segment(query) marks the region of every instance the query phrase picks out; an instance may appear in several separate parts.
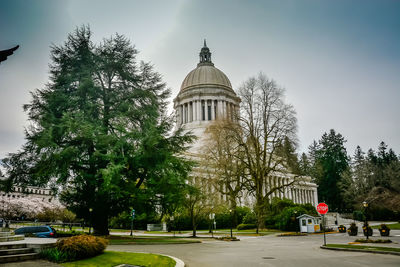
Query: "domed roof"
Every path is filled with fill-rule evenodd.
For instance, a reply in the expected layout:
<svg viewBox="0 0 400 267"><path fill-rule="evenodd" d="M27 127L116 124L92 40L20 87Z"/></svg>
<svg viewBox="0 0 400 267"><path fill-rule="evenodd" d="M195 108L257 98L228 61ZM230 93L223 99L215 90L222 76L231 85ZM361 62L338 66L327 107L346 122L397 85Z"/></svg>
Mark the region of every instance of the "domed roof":
<svg viewBox="0 0 400 267"><path fill-rule="evenodd" d="M190 88L199 87L209 86L214 87L221 87L225 88L229 90L233 90L230 82L226 75L222 71L210 64L200 63L197 68L188 73L183 81L181 87L181 91L183 91Z"/></svg>
<svg viewBox="0 0 400 267"><path fill-rule="evenodd" d="M182 83L181 87L181 91L183 91L191 88L202 87L221 87L233 91L230 81L227 77L222 71L215 67L211 60L211 53L204 39L204 45L200 52L200 61L195 69L190 72L185 78Z"/></svg>

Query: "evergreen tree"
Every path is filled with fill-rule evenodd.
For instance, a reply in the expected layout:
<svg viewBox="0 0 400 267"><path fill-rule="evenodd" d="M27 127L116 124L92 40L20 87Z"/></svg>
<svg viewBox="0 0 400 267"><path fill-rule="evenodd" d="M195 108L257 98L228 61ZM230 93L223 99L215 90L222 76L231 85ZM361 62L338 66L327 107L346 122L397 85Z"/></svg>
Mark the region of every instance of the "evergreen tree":
<svg viewBox="0 0 400 267"><path fill-rule="evenodd" d="M316 156L314 169L318 170L316 173L316 181L318 185L318 189L319 199L326 202L332 210L341 209L345 207L342 197L342 193L340 189L340 183L344 174L349 169L349 161L346 150L344 146L345 140L343 136L331 129L329 133L324 133L322 137L319 141L319 147L315 152Z"/></svg>
<svg viewBox="0 0 400 267"><path fill-rule="evenodd" d="M293 174L301 174L300 166L299 164L298 155L296 151L296 145L295 141L290 140L287 136L283 138L282 144L277 147L277 155L283 158L286 166Z"/></svg>
<svg viewBox="0 0 400 267"><path fill-rule="evenodd" d="M299 161L299 166L300 174L303 175L307 176L311 176L311 164L309 159L306 153L302 153L302 154Z"/></svg>
<svg viewBox="0 0 400 267"><path fill-rule="evenodd" d="M169 93L159 74L154 72L151 65L136 60L137 51L124 36L117 34L96 46L91 40L92 34L88 26L75 29L62 46L53 46L51 52L50 81L44 89L38 89L32 93L33 101L23 107L28 114L31 125L26 131L26 143L20 152L11 155L4 161L10 178L14 183L40 185L50 184L55 190L62 188L61 200L78 216L92 223L95 233L100 234L108 234L108 218L136 204L133 200L152 201L168 210L163 203L175 192L180 192L190 168L190 163L176 156L185 149L185 144L191 140L191 136L183 135L179 131L171 135L172 119L166 116L166 101Z"/></svg>

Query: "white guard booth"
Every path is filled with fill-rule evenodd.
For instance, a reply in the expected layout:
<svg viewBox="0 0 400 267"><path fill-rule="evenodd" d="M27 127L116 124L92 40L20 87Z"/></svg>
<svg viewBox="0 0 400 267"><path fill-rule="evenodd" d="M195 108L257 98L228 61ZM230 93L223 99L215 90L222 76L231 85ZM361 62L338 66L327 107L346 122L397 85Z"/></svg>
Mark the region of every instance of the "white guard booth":
<svg viewBox="0 0 400 267"><path fill-rule="evenodd" d="M299 220L300 232L309 233L319 232L320 231L320 227L321 217L315 217L310 215L304 214L296 218Z"/></svg>

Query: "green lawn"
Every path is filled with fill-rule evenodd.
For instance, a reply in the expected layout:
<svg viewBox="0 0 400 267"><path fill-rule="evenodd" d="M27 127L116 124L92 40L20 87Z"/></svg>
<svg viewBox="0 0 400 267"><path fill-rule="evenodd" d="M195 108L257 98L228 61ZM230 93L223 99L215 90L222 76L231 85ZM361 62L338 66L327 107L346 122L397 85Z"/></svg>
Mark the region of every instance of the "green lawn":
<svg viewBox="0 0 400 267"><path fill-rule="evenodd" d="M61 266L68 267L80 266L89 267L95 267L99 266L106 267L110 267L122 264L127 264L143 266L150 267L156 267L160 266L171 267L175 266L176 262L172 259L168 257L154 254L121 252L107 251L102 254L92 258L66 263L62 263Z"/></svg>
<svg viewBox="0 0 400 267"><path fill-rule="evenodd" d="M138 237L122 236L107 236L109 237L105 237L109 240L110 245L134 244L181 244L196 243L200 243L202 242L198 240L181 237L158 237L150 236L146 237L142 236Z"/></svg>
<svg viewBox="0 0 400 267"><path fill-rule="evenodd" d="M335 248L343 248L360 249L374 251L387 251L396 252L400 252L400 248L387 247L369 246L354 245L338 244L328 244L325 246Z"/></svg>
<svg viewBox="0 0 400 267"><path fill-rule="evenodd" d="M400 223L395 223L397 224L387 224L388 227L392 230L400 230ZM380 225L376 225L371 227L374 229L379 229L380 227Z"/></svg>

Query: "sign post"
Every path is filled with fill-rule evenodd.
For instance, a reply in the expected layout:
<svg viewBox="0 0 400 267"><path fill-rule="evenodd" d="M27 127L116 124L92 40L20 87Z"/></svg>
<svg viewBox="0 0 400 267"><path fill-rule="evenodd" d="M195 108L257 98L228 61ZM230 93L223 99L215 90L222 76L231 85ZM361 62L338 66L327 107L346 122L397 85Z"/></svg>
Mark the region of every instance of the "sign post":
<svg viewBox="0 0 400 267"><path fill-rule="evenodd" d="M132 219L131 220L131 229L130 236L133 236L133 222L135 215L135 209L132 209L131 214Z"/></svg>
<svg viewBox="0 0 400 267"><path fill-rule="evenodd" d="M322 215L323 219L324 238L324 246L326 246L326 241L325 224L325 215L328 211L328 205L324 203L319 203L317 207L317 212Z"/></svg>

